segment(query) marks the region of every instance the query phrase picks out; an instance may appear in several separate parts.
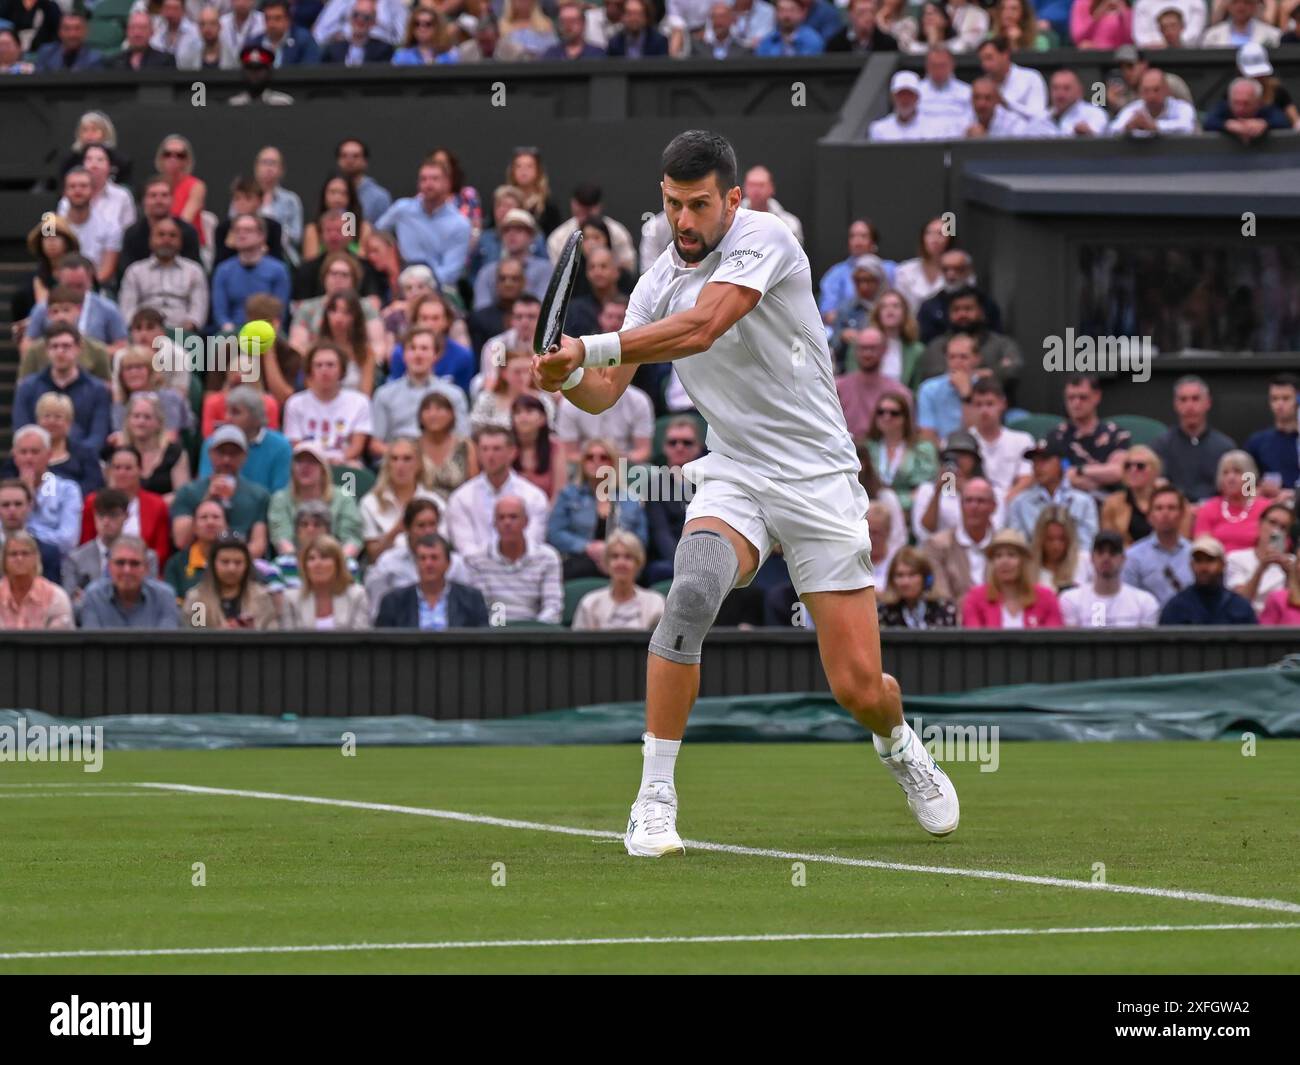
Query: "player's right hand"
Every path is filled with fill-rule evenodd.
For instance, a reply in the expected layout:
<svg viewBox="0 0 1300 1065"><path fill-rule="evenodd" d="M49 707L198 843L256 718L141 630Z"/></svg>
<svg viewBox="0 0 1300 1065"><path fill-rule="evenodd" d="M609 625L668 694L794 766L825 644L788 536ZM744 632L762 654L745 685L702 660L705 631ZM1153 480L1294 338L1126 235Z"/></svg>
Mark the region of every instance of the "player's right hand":
<svg viewBox="0 0 1300 1065"><path fill-rule="evenodd" d="M580 339L562 335L560 343L545 354L535 357L533 367L539 387L547 391L557 391L575 369L582 365L586 355L585 348Z"/></svg>

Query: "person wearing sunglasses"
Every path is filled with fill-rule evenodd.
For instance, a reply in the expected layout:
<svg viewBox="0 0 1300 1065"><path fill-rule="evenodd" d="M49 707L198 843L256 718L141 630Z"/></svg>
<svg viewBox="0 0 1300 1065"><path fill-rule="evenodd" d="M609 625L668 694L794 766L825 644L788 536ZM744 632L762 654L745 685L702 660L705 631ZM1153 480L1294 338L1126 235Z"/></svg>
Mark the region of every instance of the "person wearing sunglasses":
<svg viewBox="0 0 1300 1065"><path fill-rule="evenodd" d="M1122 488L1108 495L1101 510L1101 528L1115 531L1123 537L1125 548L1153 532L1148 517L1154 492L1162 483L1163 463L1152 449L1143 445L1137 445L1128 449L1122 464L1123 469Z"/></svg>
<svg viewBox="0 0 1300 1065"><path fill-rule="evenodd" d="M656 493L661 497L648 500L645 505L651 558L646 570L646 583L652 584L673 577L674 557L684 529L689 495L682 474L682 467L701 456L703 450L700 423L691 415L681 415L670 420L665 433L663 448L672 491Z"/></svg>
<svg viewBox="0 0 1300 1065"><path fill-rule="evenodd" d="M913 423L910 404L901 389L883 392L876 404L874 421L867 433L866 447L882 483L893 490L905 514L910 514L914 492L919 486L932 480L938 472L939 464L937 451L931 442L918 437Z"/></svg>
<svg viewBox="0 0 1300 1065"><path fill-rule="evenodd" d="M347 16L346 26L341 39L331 41L322 47L322 62L352 67L377 63L390 63L394 54L394 46L375 34L378 17L376 0L356 0ZM318 42L321 36L319 25L316 31Z"/></svg>
<svg viewBox="0 0 1300 1065"><path fill-rule="evenodd" d="M416 66L453 63L457 62L458 55L452 47L452 34L445 20L434 7L416 6L411 11L403 44L393 55L392 62L393 66Z"/></svg>
<svg viewBox="0 0 1300 1065"><path fill-rule="evenodd" d="M1284 587L1295 563L1293 527L1295 522L1295 515L1287 504L1274 503L1265 510L1260 518L1258 539L1254 547L1227 552L1226 556L1225 585L1249 601L1257 614L1264 609L1268 596L1273 592Z"/></svg>
<svg viewBox="0 0 1300 1065"><path fill-rule="evenodd" d="M207 190L205 183L193 174L195 160L192 146L186 138L175 134L164 137L155 156L155 169L168 183L171 189L171 214L187 223L197 231L201 246L206 243L200 217L205 207Z"/></svg>
<svg viewBox="0 0 1300 1065"><path fill-rule="evenodd" d="M170 585L148 576L148 549L143 541L136 536L123 534L113 544L109 553L108 576L94 581L87 589L81 606L80 619L81 628L89 630L108 629L178 629L179 613L174 592Z"/></svg>
<svg viewBox="0 0 1300 1065"><path fill-rule="evenodd" d="M546 540L562 555L564 580L609 575L606 554L608 536L616 530L631 532L643 546L647 538L647 525L645 513L639 502L629 496L621 476L626 466L620 462L620 454L609 440L598 438L587 441L581 451L578 480L561 490L549 518Z"/></svg>
<svg viewBox="0 0 1300 1065"><path fill-rule="evenodd" d="M1184 534L1188 509L1186 500L1180 490L1168 483L1153 489L1146 517L1151 527L1150 534L1133 542L1128 549L1123 570L1123 580L1126 584L1150 592L1162 606L1192 583L1191 556L1191 542Z"/></svg>

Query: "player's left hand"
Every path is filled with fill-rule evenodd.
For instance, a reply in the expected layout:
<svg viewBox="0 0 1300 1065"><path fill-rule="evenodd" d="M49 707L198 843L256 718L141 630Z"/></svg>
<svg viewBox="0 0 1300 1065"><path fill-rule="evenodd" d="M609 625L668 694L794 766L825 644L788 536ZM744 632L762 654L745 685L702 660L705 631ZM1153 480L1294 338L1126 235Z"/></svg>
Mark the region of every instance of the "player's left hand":
<svg viewBox="0 0 1300 1065"><path fill-rule="evenodd" d="M536 356L533 364L534 374L540 388L553 392L557 390L576 368L581 366L586 356L585 347L579 338L562 335L560 344L544 355Z"/></svg>

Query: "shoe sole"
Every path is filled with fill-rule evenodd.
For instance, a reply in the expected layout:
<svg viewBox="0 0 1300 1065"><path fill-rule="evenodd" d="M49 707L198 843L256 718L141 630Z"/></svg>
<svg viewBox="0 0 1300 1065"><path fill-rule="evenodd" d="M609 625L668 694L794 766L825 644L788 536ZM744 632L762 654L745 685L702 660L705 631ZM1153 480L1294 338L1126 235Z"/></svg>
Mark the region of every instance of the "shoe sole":
<svg viewBox="0 0 1300 1065"><path fill-rule="evenodd" d="M684 856L685 852L684 846L669 847L661 851L637 850L625 842L625 850L631 856L649 858Z"/></svg>

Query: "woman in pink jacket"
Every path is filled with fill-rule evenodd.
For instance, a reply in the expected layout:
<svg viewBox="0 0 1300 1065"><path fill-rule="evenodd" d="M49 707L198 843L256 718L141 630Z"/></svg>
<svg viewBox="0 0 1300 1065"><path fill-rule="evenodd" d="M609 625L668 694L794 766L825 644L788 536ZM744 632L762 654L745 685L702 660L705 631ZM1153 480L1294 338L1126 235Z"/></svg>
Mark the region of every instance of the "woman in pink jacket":
<svg viewBox="0 0 1300 1065"><path fill-rule="evenodd" d="M1008 528L1000 531L993 536L985 550L987 560L984 583L972 587L962 602L962 623L965 628L1010 629L1063 627L1063 621L1057 596L1053 591L1036 583L1037 572L1031 561L1029 546L1020 531Z"/></svg>
<svg viewBox="0 0 1300 1065"><path fill-rule="evenodd" d="M1113 50L1123 45L1134 43L1132 31L1132 12L1129 3L1124 0L1074 0L1070 17L1070 32L1075 46L1081 49Z"/></svg>

